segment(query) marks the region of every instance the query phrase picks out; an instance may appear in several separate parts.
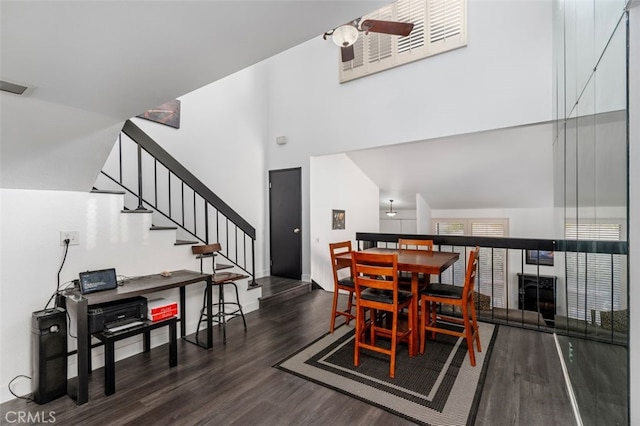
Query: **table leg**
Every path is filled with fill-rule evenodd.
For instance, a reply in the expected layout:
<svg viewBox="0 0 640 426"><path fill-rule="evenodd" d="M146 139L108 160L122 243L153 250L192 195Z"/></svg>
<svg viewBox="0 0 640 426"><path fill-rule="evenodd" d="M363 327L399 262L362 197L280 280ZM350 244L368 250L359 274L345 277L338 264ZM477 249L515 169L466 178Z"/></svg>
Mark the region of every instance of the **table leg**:
<svg viewBox="0 0 640 426"><path fill-rule="evenodd" d="M181 318L180 324L180 328L181 338L185 339L186 335L186 316L185 312L186 298L186 293L185 286L181 286L179 290L180 290L180 310L179 314Z"/></svg>
<svg viewBox="0 0 640 426"><path fill-rule="evenodd" d="M65 302L71 302L75 305L76 313L77 352L77 384L76 395L72 395L75 399L77 405L81 405L88 402L88 378L90 367L89 360L90 354L90 338L88 324L88 302L84 297L74 295L66 298Z"/></svg>
<svg viewBox="0 0 640 426"><path fill-rule="evenodd" d="M411 281L412 302L413 308L411 313L413 317L413 329L411 337L413 341L413 353L410 355L414 356L419 352L417 350L419 342L418 337L418 302L420 297L419 282L419 272L412 272Z"/></svg>
<svg viewBox="0 0 640 426"><path fill-rule="evenodd" d="M104 369L105 375L104 379L105 383L105 395L112 395L115 391L115 360L114 341L110 340L105 343L104 347L105 353L105 364Z"/></svg>
<svg viewBox="0 0 640 426"><path fill-rule="evenodd" d="M177 366L177 336L176 323L172 322L169 326L169 341L170 339L169 346L169 367L173 367Z"/></svg>
<svg viewBox="0 0 640 426"><path fill-rule="evenodd" d="M207 289L207 349L213 348L213 331L212 310L212 304L213 306L212 297L212 276L209 276L206 281Z"/></svg>

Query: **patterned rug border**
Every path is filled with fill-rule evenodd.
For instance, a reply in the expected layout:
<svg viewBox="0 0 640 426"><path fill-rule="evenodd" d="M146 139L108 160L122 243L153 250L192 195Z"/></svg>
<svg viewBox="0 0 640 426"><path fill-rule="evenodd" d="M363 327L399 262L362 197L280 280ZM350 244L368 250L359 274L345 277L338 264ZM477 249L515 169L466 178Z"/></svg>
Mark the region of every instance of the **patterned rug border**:
<svg viewBox="0 0 640 426"><path fill-rule="evenodd" d="M293 358L325 338L331 334L326 333L300 348L275 364L272 367L332 390L339 392L348 396L384 410L397 416L421 425L430 426L430 424L412 416L387 406L381 404L329 383L292 370L282 366L282 364ZM478 379L476 388L467 419L466 424L470 425L474 424L487 373L488 365L489 364L499 325L498 324L482 323L492 326L491 337L488 344L483 344L484 361ZM465 358L465 362L469 362L466 358L468 354Z"/></svg>

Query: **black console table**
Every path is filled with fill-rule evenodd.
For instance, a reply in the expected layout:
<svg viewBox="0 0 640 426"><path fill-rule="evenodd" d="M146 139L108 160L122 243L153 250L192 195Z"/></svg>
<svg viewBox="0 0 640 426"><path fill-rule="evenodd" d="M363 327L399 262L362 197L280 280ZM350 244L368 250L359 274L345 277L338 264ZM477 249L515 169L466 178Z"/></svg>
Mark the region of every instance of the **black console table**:
<svg viewBox="0 0 640 426"><path fill-rule="evenodd" d="M207 288L207 341L202 347L209 349L213 346L212 315L212 275L186 270L172 271L170 276L165 277L157 274L133 278L115 289L83 295L76 291L64 294L66 306L75 306L76 316L77 338L77 386L76 395L72 395L78 405L88 402L88 384L90 351L91 349L88 322L88 305L101 303L124 299L179 287L180 293L180 317L185 318L186 297L185 286L200 282L206 282ZM180 330L182 338L186 337L185 320L180 320Z"/></svg>
<svg viewBox="0 0 640 426"><path fill-rule="evenodd" d="M553 326L555 321L556 307L556 276L551 276L531 274L524 274L518 273L518 285L519 301L518 308L522 310L526 310L538 312L542 315L547 325Z"/></svg>

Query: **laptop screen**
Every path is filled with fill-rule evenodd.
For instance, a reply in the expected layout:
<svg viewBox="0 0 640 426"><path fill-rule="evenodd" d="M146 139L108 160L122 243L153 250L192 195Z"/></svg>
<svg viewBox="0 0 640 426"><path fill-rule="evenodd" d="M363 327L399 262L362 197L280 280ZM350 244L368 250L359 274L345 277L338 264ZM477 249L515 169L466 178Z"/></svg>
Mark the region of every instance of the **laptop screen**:
<svg viewBox="0 0 640 426"><path fill-rule="evenodd" d="M99 291L114 289L117 287L117 282L116 273L114 268L109 269L81 272L79 275L80 289L82 294L86 294Z"/></svg>

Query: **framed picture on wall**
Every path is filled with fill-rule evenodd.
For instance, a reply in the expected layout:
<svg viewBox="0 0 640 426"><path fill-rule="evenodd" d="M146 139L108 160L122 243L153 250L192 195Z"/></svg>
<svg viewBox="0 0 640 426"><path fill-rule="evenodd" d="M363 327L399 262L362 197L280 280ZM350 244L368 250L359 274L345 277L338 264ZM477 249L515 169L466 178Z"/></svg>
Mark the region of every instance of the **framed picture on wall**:
<svg viewBox="0 0 640 426"><path fill-rule="evenodd" d="M345 210L334 210L336 209L332 210L332 229L335 230L341 230L345 229Z"/></svg>
<svg viewBox="0 0 640 426"><path fill-rule="evenodd" d="M554 266L554 251L536 250L526 250L526 263L529 264L547 266Z"/></svg>

